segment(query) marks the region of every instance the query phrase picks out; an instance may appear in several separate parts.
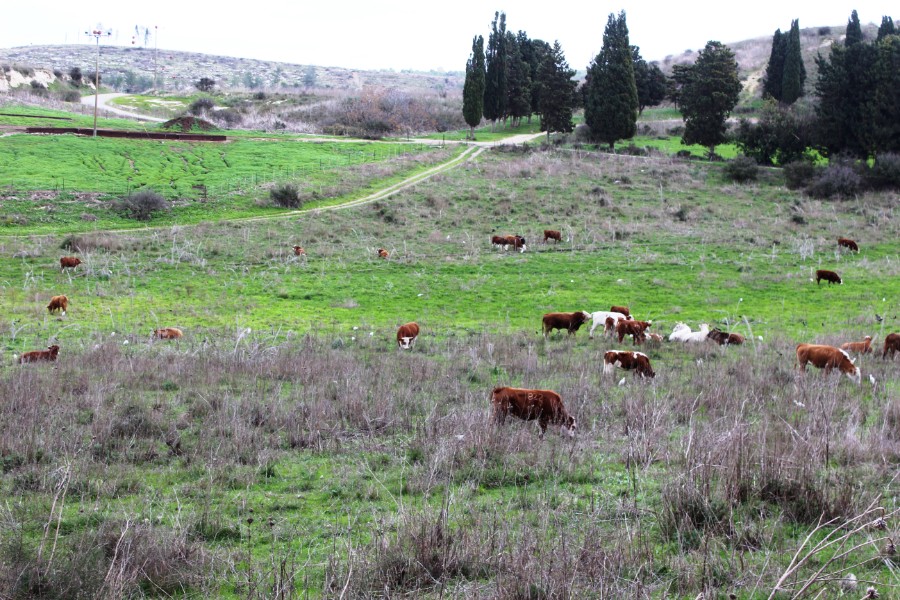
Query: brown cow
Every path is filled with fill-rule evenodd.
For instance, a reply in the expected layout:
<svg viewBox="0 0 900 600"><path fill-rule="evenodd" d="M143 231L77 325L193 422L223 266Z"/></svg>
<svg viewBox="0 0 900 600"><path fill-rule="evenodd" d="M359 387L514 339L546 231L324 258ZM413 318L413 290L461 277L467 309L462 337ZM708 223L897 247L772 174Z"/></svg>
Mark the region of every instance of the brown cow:
<svg viewBox="0 0 900 600"><path fill-rule="evenodd" d="M68 307L68 300L67 296L63 295L58 295L51 298L50 302L47 307L48 311L52 313L56 311L61 311L61 315L65 315Z"/></svg>
<svg viewBox="0 0 900 600"><path fill-rule="evenodd" d="M32 351L26 352L19 358L19 364L24 363L42 361L56 361L60 347L57 345L50 345L47 350Z"/></svg>
<svg viewBox="0 0 900 600"><path fill-rule="evenodd" d="M831 284L842 284L842 279L836 272L828 270L816 270L816 280L817 286L821 280L825 280Z"/></svg>
<svg viewBox="0 0 900 600"><path fill-rule="evenodd" d="M396 337L399 349L411 349L419 333L419 325L413 321L399 326Z"/></svg>
<svg viewBox="0 0 900 600"><path fill-rule="evenodd" d="M172 327L162 328L154 330L153 337L160 339L178 339L182 337L183 333L180 329Z"/></svg>
<svg viewBox="0 0 900 600"><path fill-rule="evenodd" d="M60 257L60 266L61 270L68 268L76 268L82 262L79 258L67 256L68 257Z"/></svg>
<svg viewBox="0 0 900 600"><path fill-rule="evenodd" d="M661 335L656 333L650 332L651 333L646 333L646 336L649 341L656 343L661 343L664 341L664 337Z"/></svg>
<svg viewBox="0 0 900 600"><path fill-rule="evenodd" d="M858 253L859 249L857 244L854 240L847 238L840 237L837 241L839 247L843 247Z"/></svg>
<svg viewBox="0 0 900 600"><path fill-rule="evenodd" d="M827 345L804 344L800 343L796 349L797 359L800 370L805 372L807 362L811 363L818 368L824 369L826 373L830 373L832 369L837 368L849 378L859 384L861 380L861 373L859 368L853 364L853 360L849 356L846 351Z"/></svg>
<svg viewBox="0 0 900 600"><path fill-rule="evenodd" d="M376 252L377 252L377 256L383 259L387 259L389 257L389 253L386 249L382 248L378 248Z"/></svg>
<svg viewBox="0 0 900 600"><path fill-rule="evenodd" d="M720 345L739 345L744 343L745 339L742 335L735 333L730 333L722 331L718 328L715 328L707 333L707 338L711 339Z"/></svg>
<svg viewBox="0 0 900 600"><path fill-rule="evenodd" d="M625 370L634 370L634 375L653 378L655 374L652 369L648 356L644 353L633 351L615 351L611 350L604 353L604 373L609 374L613 372L616 366Z"/></svg>
<svg viewBox="0 0 900 600"><path fill-rule="evenodd" d="M495 235L491 237L491 244L493 245L505 247L507 244L507 236Z"/></svg>
<svg viewBox="0 0 900 600"><path fill-rule="evenodd" d="M576 421L574 417L569 415L559 395L555 392L549 390L527 389L507 387L497 387L492 390L491 402L493 409L493 415L496 422L503 424L507 415L511 415L527 421L538 419L541 431L540 435L542 439L549 424L559 425L568 432L570 437L574 437L576 428Z"/></svg>
<svg viewBox="0 0 900 600"><path fill-rule="evenodd" d="M303 247L295 245L293 249L295 256L305 256L306 254L305 250Z"/></svg>
<svg viewBox="0 0 900 600"><path fill-rule="evenodd" d="M872 340L872 336L867 335L862 342L848 342L841 345L840 348L849 352L854 352L860 354L866 354L872 352L871 344Z"/></svg>
<svg viewBox="0 0 900 600"><path fill-rule="evenodd" d="M561 232L556 230L544 230L544 243L551 239L557 242L561 242Z"/></svg>
<svg viewBox="0 0 900 600"><path fill-rule="evenodd" d="M569 335L574 335L577 330L585 323L591 319L591 314L584 311L579 311L571 313L548 313L543 315L543 334L546 339L553 329L567 330Z"/></svg>
<svg viewBox="0 0 900 600"><path fill-rule="evenodd" d="M629 307L625 306L614 306L616 305L610 307L610 312L618 312L628 317L632 316L630 314Z"/></svg>
<svg viewBox="0 0 900 600"><path fill-rule="evenodd" d="M634 346L642 343L646 338L645 330L651 326L652 321L620 320L616 324L616 332L618 336L618 342L621 343L626 335L632 335Z"/></svg>
<svg viewBox="0 0 900 600"><path fill-rule="evenodd" d="M895 353L900 352L900 334L896 333L891 333L885 338L882 358L885 359L890 350L891 356L892 361Z"/></svg>

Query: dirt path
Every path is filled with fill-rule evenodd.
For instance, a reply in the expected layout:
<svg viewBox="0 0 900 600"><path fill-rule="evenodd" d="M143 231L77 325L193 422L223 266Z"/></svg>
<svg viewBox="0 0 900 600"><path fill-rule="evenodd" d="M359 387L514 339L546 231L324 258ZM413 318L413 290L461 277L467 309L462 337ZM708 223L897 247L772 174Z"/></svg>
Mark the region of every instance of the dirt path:
<svg viewBox="0 0 900 600"><path fill-rule="evenodd" d="M108 103L114 99L132 94L122 93L107 93L97 95L98 108L118 116L122 116L138 120L154 122L165 122L165 119L143 115L134 112L121 109ZM89 106L93 106L95 101L95 95L81 97L81 103Z"/></svg>

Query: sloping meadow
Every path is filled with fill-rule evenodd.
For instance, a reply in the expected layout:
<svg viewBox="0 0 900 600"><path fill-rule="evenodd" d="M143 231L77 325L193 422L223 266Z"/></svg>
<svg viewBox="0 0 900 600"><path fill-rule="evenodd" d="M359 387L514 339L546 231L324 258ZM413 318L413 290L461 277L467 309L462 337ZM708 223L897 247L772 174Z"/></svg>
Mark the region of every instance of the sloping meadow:
<svg viewBox="0 0 900 600"><path fill-rule="evenodd" d="M0 455L2 470L0 589L12 596L125 597L178 594L263 597L418 595L499 598L695 596L702 592L766 598L775 586L836 595L852 581L873 582L884 596L898 583L890 566L900 439L897 363L879 359L881 342L897 325L897 224L891 197L873 195L842 203L816 203L784 189L774 172L752 187L727 184L715 165L577 154L496 152L380 203L278 221L212 224L139 233L2 239L3 271L5 309L0 323L7 357L0 381ZM603 376L602 353L630 342L539 334L543 312L604 309L622 303L663 334L679 321L717 325L747 336L744 346L646 344L657 377L644 382L622 371ZM489 397L496 384L554 389L579 423L574 441L551 428L542 441L533 422L491 423ZM793 368L795 343L855 341L872 334L879 353L859 358L864 383ZM13 365L11 354L54 344L62 347L56 364ZM529 249L521 255L489 246L491 233L525 235ZM412 352L397 350L396 326L411 319L423 328ZM806 543L837 542L790 561L819 522L835 520ZM57 269L64 242L85 262L72 273ZM810 283L816 267L840 271L844 286ZM45 307L50 295L68 294L69 313L50 317ZM151 330L176 325L186 333L180 341L152 341ZM855 237L859 255L838 252L837 236ZM540 243L544 228L563 231L563 243ZM305 246L307 256L293 256L293 244Z"/></svg>

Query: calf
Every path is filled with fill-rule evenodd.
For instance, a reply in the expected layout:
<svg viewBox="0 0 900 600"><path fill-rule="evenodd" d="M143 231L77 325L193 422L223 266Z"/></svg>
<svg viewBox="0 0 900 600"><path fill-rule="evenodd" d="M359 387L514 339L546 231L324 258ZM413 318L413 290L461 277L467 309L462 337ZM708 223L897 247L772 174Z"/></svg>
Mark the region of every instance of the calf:
<svg viewBox="0 0 900 600"><path fill-rule="evenodd" d="M396 337L399 349L411 349L419 333L419 325L413 321L399 326Z"/></svg>
<svg viewBox="0 0 900 600"><path fill-rule="evenodd" d="M542 439L549 424L559 425L567 432L570 437L574 437L576 428L576 421L574 417L569 415L559 395L555 391L506 387L495 387L492 392L491 399L494 421L500 424L504 423L508 414L527 421L538 420L541 431L540 436Z"/></svg>
<svg viewBox="0 0 900 600"><path fill-rule="evenodd" d="M730 333L722 331L717 328L715 328L707 333L707 338L711 339L720 345L738 345L743 344L745 338L739 334L735 333Z"/></svg>
<svg viewBox="0 0 900 600"><path fill-rule="evenodd" d="M183 333L180 329L172 327L162 328L154 330L153 337L160 339L178 339L182 337Z"/></svg>
<svg viewBox="0 0 900 600"><path fill-rule="evenodd" d="M811 363L818 368L824 369L826 373L830 373L836 367L849 378L859 384L861 380L861 373L859 368L853 364L853 360L849 356L846 351L830 346L824 345L804 344L800 343L796 349L797 359L800 371L805 372L807 363Z"/></svg>
<svg viewBox="0 0 900 600"><path fill-rule="evenodd" d="M607 311L595 311L597 312L591 313L592 323L589 334L589 338L593 338L594 330L599 326L604 326L604 332L608 333L615 328L615 323L619 321L627 318L623 313Z"/></svg>
<svg viewBox="0 0 900 600"><path fill-rule="evenodd" d="M840 237L837 241L839 247L842 247L858 253L859 249L857 244L854 240L847 238Z"/></svg>
<svg viewBox="0 0 900 600"><path fill-rule="evenodd" d="M561 232L556 230L544 230L544 243L551 239L557 242L561 242Z"/></svg>
<svg viewBox="0 0 900 600"><path fill-rule="evenodd" d="M652 321L621 320L616 325L616 331L618 338L618 342L621 343L626 335L631 335L633 339L633 345L638 345L646 339L645 330L651 326Z"/></svg>
<svg viewBox="0 0 900 600"><path fill-rule="evenodd" d="M872 352L871 344L872 340L872 336L867 335L862 342L848 342L841 345L840 348L849 352L854 352L860 354L866 354Z"/></svg>
<svg viewBox="0 0 900 600"><path fill-rule="evenodd" d="M383 259L387 259L389 257L389 253L386 249L382 248L378 248L376 252L378 257Z"/></svg>
<svg viewBox="0 0 900 600"><path fill-rule="evenodd" d="M306 254L305 250L303 247L294 245L293 249L295 256L305 256Z"/></svg>
<svg viewBox="0 0 900 600"><path fill-rule="evenodd" d="M615 305L610 308L610 312L617 312L622 314L627 317L631 316L630 314L629 307L625 306L615 306Z"/></svg>
<svg viewBox="0 0 900 600"><path fill-rule="evenodd" d="M832 284L842 284L842 280L840 276L835 272L828 270L816 270L816 282L818 286L820 280L824 280Z"/></svg>
<svg viewBox="0 0 900 600"><path fill-rule="evenodd" d="M652 378L656 376L651 367L649 359L646 354L634 351L607 351L604 356L604 373L608 374L613 372L614 368L617 367L627 370L634 370L634 375Z"/></svg>
<svg viewBox="0 0 900 600"><path fill-rule="evenodd" d="M50 345L47 350L32 351L26 352L19 358L19 364L23 363L43 361L56 361L60 347L57 345Z"/></svg>
<svg viewBox="0 0 900 600"><path fill-rule="evenodd" d="M51 298L50 302L47 307L48 311L52 313L56 311L60 311L62 315L65 315L67 310L68 304L68 300L67 296L63 295L58 295Z"/></svg>
<svg viewBox="0 0 900 600"><path fill-rule="evenodd" d="M889 351L890 352L892 361L895 353L900 352L900 334L896 333L891 333L885 338L882 359L886 358Z"/></svg>
<svg viewBox="0 0 900 600"><path fill-rule="evenodd" d="M60 257L60 266L61 270L68 268L76 268L81 262L80 258L74 257Z"/></svg>
<svg viewBox="0 0 900 600"><path fill-rule="evenodd" d="M569 335L574 335L581 325L588 321L591 318L591 314L584 311L579 311L571 313L550 313L544 314L542 319L543 327L543 334L546 339L553 329L567 330Z"/></svg>

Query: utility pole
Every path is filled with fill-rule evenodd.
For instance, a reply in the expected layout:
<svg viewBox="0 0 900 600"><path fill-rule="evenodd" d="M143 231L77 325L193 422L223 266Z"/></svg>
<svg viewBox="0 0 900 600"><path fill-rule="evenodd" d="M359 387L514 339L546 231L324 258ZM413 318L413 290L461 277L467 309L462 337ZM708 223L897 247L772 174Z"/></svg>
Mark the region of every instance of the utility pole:
<svg viewBox="0 0 900 600"><path fill-rule="evenodd" d="M104 32L98 28L91 31L90 32L86 31L85 34L96 38L97 50L95 73L95 100L93 126L93 137L97 137L97 121L98 107L99 85L99 71L100 49L99 42L101 37L109 37L113 33L109 30Z"/></svg>

